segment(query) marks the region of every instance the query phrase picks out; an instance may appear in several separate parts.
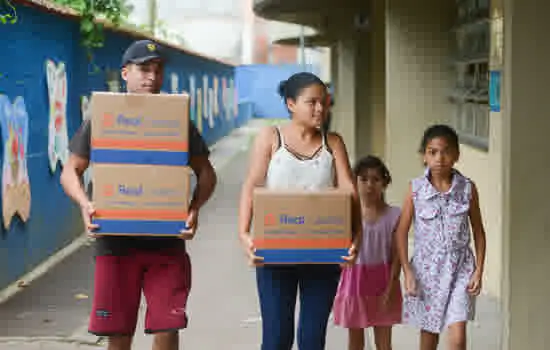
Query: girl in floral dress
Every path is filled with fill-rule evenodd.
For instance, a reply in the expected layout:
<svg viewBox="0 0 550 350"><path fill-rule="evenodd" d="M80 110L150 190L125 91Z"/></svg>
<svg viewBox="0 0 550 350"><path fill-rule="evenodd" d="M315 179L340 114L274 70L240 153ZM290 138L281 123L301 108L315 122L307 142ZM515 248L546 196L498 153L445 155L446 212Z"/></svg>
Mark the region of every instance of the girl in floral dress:
<svg viewBox="0 0 550 350"><path fill-rule="evenodd" d="M466 322L474 319L475 297L480 294L484 264L486 239L480 211L478 194L475 183L453 168L459 157L459 143L457 134L451 127L444 125L433 125L425 131L421 144L421 150L426 168L425 173L412 181L402 209L402 214L396 233L398 251L404 274L406 294L404 302L403 321L421 329L420 350L436 350L439 342L439 334L448 328L449 333L449 350L466 350ZM410 262L408 258L408 234L413 218L415 235L414 244L414 253ZM476 253L475 257L470 245L471 229L473 233Z"/></svg>
<svg viewBox="0 0 550 350"><path fill-rule="evenodd" d="M391 350L391 333L393 325L401 322L402 310L402 298L399 280L400 267L395 253L393 236L400 214L400 208L387 205L384 199L384 192L391 180L390 173L382 161L377 157L369 156L358 162L354 169L354 174L357 178L358 187L363 217L363 237L361 247L356 264L343 270L333 308L333 312L335 324L349 329L349 350L361 350L365 349L364 328L374 327L375 342L378 350Z"/></svg>

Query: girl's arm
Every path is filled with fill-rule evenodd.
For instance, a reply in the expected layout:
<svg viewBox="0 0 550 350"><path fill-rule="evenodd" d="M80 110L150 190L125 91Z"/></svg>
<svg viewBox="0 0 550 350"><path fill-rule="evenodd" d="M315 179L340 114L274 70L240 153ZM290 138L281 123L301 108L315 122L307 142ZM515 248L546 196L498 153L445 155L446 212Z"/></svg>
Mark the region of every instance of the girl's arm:
<svg viewBox="0 0 550 350"><path fill-rule="evenodd" d="M396 241L394 238L391 245L392 246L391 257L391 267L390 280L390 284L392 284L399 279L400 275L401 265L397 247ZM396 231L393 232L393 233L395 237Z"/></svg>
<svg viewBox="0 0 550 350"><path fill-rule="evenodd" d="M250 233L250 228L252 216L252 205L254 188L264 185L273 146L273 142L276 132L272 126L261 130L255 139L254 145L251 150L247 176L243 184L241 193L239 211L238 231L240 239L249 239Z"/></svg>
<svg viewBox="0 0 550 350"><path fill-rule="evenodd" d="M383 298L385 305L391 299L395 286L399 284L400 271L401 267L400 260L397 253L397 246L395 240L392 240L391 264L390 276ZM395 230L393 233L395 234Z"/></svg>
<svg viewBox="0 0 550 350"><path fill-rule="evenodd" d="M410 264L408 258L408 235L413 216L414 208L411 185L409 188L401 210L401 215L396 229L395 236L396 248L399 262L403 268L405 275L408 275L411 270Z"/></svg>
<svg viewBox="0 0 550 350"><path fill-rule="evenodd" d="M360 203L357 191L356 179L353 175L349 161L347 150L342 138L339 134L331 132L327 136L328 143L334 156L337 180L337 187L340 188L349 190L352 194L352 237L353 243L356 248L361 246L362 232L362 224Z"/></svg>
<svg viewBox="0 0 550 350"><path fill-rule="evenodd" d="M480 278L484 270L485 257L486 253L486 235L482 220L482 217L479 202L479 196L477 188L472 181L472 196L470 204L469 216L474 238L475 249L476 251L476 271Z"/></svg>

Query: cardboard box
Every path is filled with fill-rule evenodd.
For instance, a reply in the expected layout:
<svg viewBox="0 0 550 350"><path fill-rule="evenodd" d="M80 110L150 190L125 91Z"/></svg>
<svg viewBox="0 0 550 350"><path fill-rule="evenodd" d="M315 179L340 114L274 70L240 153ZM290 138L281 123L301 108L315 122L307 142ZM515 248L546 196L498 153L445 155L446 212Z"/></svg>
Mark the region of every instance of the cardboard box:
<svg viewBox="0 0 550 350"><path fill-rule="evenodd" d="M100 227L96 234L103 235L174 236L185 228L190 194L190 170L188 166L188 95L135 94L96 92L91 97L92 129L91 143L92 147L91 158L94 188L93 199L96 209L94 220Z"/></svg>
<svg viewBox="0 0 550 350"><path fill-rule="evenodd" d="M98 164L94 166L94 203L96 207L96 215L93 221L100 226L98 234L121 235L140 235L171 236L176 235L184 228L187 217L190 182L189 170L185 167L136 165Z"/></svg>
<svg viewBox="0 0 550 350"><path fill-rule="evenodd" d="M188 165L188 135L189 118L188 113L189 97L185 94L174 95L162 94L138 94L99 92L94 92L91 97L92 129L92 163L138 164L184 166Z"/></svg>
<svg viewBox="0 0 550 350"><path fill-rule="evenodd" d="M264 264L302 264L306 263L329 264L338 264L344 261L342 257L348 255L348 250L351 244L352 210L352 197L349 191L334 189L319 191L290 191L270 190L263 188L257 188L254 193L253 204L253 221L254 243L257 250L256 254L264 258Z"/></svg>

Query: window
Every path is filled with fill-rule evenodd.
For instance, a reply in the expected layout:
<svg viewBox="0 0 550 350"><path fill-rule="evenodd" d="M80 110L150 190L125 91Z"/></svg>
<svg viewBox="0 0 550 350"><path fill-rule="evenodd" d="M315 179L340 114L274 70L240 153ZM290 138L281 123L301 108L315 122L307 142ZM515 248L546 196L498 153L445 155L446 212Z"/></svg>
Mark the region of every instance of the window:
<svg viewBox="0 0 550 350"><path fill-rule="evenodd" d="M457 20L453 31L455 46L454 64L455 70L455 85L450 97L454 105L453 122L454 126L460 134L461 142L482 149L488 150L489 124L489 75L490 35L489 0L457 0Z"/></svg>

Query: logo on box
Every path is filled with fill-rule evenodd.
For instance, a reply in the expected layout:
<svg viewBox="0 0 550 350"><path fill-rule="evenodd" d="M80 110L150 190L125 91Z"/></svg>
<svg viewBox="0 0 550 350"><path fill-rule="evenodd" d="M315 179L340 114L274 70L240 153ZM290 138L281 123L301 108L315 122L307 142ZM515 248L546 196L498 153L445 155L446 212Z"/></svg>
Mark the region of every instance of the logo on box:
<svg viewBox="0 0 550 350"><path fill-rule="evenodd" d="M295 216L286 214L282 214L278 216L270 213L264 216L264 226L287 225L302 225L306 224L306 220L305 216ZM314 219L312 223L314 225L343 225L345 222L344 218L339 216L319 216Z"/></svg>
<svg viewBox="0 0 550 350"><path fill-rule="evenodd" d="M143 195L144 190L142 184L136 185L131 185L119 184L118 186L118 190L119 194L129 196L133 196L138 197L142 195Z"/></svg>
<svg viewBox="0 0 550 350"><path fill-rule="evenodd" d="M120 126L127 127L137 127L141 126L143 121L143 117L139 116L135 117L131 117L120 114L115 118L113 114L107 113L103 115L103 127L108 127L106 128L114 127L115 123Z"/></svg>
<svg viewBox="0 0 550 350"><path fill-rule="evenodd" d="M105 114L103 117L103 127L113 127L114 125L114 118L112 114Z"/></svg>
<svg viewBox="0 0 550 350"><path fill-rule="evenodd" d="M136 184L114 183L116 184L110 183L103 186L103 195L106 197L113 197L115 194L127 197L141 197L146 195L157 198L168 199L181 198L186 195L180 189L161 186L163 187L148 186L141 183Z"/></svg>
<svg viewBox="0 0 550 350"><path fill-rule="evenodd" d="M304 225L305 223L305 216L294 216L286 214L282 214L277 217L276 215L272 214L267 214L264 218L264 225L269 226L273 226L278 224L281 225Z"/></svg>
<svg viewBox="0 0 550 350"><path fill-rule="evenodd" d="M277 221L275 215L271 214L266 214L264 218L264 225L267 226L271 226L276 225Z"/></svg>
<svg viewBox="0 0 550 350"><path fill-rule="evenodd" d="M143 121L143 117L139 116L135 117L131 117L123 115L124 114L119 114L116 120L117 124L126 127L137 127L141 126Z"/></svg>
<svg viewBox="0 0 550 350"><path fill-rule="evenodd" d="M107 197L112 197L116 193L121 195L130 196L134 196L134 197L142 195L144 191L143 189L143 185L139 184L140 185L132 185L120 184L116 185L110 184L106 184L103 188L103 195Z"/></svg>
<svg viewBox="0 0 550 350"><path fill-rule="evenodd" d="M104 196L109 197L113 196L114 192L114 188L113 185L105 185L103 189L103 192Z"/></svg>

